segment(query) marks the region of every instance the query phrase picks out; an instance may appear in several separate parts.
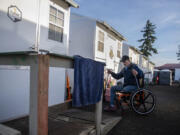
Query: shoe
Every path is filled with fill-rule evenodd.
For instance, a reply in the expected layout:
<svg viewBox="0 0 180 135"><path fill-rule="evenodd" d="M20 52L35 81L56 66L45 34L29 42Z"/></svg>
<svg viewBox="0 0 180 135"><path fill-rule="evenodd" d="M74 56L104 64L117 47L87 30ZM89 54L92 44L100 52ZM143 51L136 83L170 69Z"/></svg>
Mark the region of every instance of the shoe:
<svg viewBox="0 0 180 135"><path fill-rule="evenodd" d="M117 109L117 107L115 106L111 107L113 106L106 106L104 109L104 111L108 111L108 112L112 111L116 111Z"/></svg>

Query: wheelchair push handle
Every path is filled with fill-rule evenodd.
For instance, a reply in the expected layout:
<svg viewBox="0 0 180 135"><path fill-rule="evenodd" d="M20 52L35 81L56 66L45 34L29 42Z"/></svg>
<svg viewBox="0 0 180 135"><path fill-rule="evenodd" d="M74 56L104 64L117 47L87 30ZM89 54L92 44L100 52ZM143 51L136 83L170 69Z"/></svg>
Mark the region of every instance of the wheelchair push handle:
<svg viewBox="0 0 180 135"><path fill-rule="evenodd" d="M140 89L137 77L136 75L135 78L138 89Z"/></svg>

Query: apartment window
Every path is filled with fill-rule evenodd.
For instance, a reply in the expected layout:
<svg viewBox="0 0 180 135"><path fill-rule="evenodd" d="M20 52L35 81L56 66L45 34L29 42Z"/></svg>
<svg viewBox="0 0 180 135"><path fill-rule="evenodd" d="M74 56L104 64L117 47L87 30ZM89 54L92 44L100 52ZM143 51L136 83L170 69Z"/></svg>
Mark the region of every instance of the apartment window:
<svg viewBox="0 0 180 135"><path fill-rule="evenodd" d="M98 37L98 51L103 52L104 52L104 33L100 31L99 30Z"/></svg>
<svg viewBox="0 0 180 135"><path fill-rule="evenodd" d="M121 56L121 44L119 42L118 44L117 57L120 58Z"/></svg>
<svg viewBox="0 0 180 135"><path fill-rule="evenodd" d="M51 6L50 7L49 22L49 29L48 38L55 41L62 42L63 42L63 38L64 24L64 13L56 8Z"/></svg>
<svg viewBox="0 0 180 135"><path fill-rule="evenodd" d="M118 49L121 50L121 43L119 41L118 45Z"/></svg>
<svg viewBox="0 0 180 135"><path fill-rule="evenodd" d="M139 64L139 60L137 60L136 64Z"/></svg>
<svg viewBox="0 0 180 135"><path fill-rule="evenodd" d="M143 68L146 68L147 67L147 63L145 59L143 59Z"/></svg>
<svg viewBox="0 0 180 135"><path fill-rule="evenodd" d="M136 57L135 64L137 64L138 66L139 62L139 56L135 51L136 54L134 55L136 56L135 59Z"/></svg>
<svg viewBox="0 0 180 135"><path fill-rule="evenodd" d="M121 57L120 54L120 50L117 50L117 57L120 58Z"/></svg>
<svg viewBox="0 0 180 135"><path fill-rule="evenodd" d="M137 63L139 66L139 54L137 57Z"/></svg>

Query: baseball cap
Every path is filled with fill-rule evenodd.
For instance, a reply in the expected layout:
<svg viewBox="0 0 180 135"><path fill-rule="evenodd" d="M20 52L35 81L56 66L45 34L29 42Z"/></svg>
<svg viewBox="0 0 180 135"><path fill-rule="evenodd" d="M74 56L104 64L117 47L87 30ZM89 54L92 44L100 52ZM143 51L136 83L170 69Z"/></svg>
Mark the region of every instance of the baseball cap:
<svg viewBox="0 0 180 135"><path fill-rule="evenodd" d="M129 60L129 56L125 55L124 55L121 60L121 62L126 62L124 61Z"/></svg>

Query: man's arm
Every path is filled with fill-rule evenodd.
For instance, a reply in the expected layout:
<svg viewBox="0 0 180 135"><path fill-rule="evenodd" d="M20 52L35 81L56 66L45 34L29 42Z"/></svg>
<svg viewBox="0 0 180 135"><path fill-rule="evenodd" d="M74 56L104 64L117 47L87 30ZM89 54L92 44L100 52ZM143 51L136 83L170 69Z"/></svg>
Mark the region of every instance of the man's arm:
<svg viewBox="0 0 180 135"><path fill-rule="evenodd" d="M111 74L113 78L117 79L121 79L123 76L123 69L118 73L117 74L111 71L110 74Z"/></svg>

